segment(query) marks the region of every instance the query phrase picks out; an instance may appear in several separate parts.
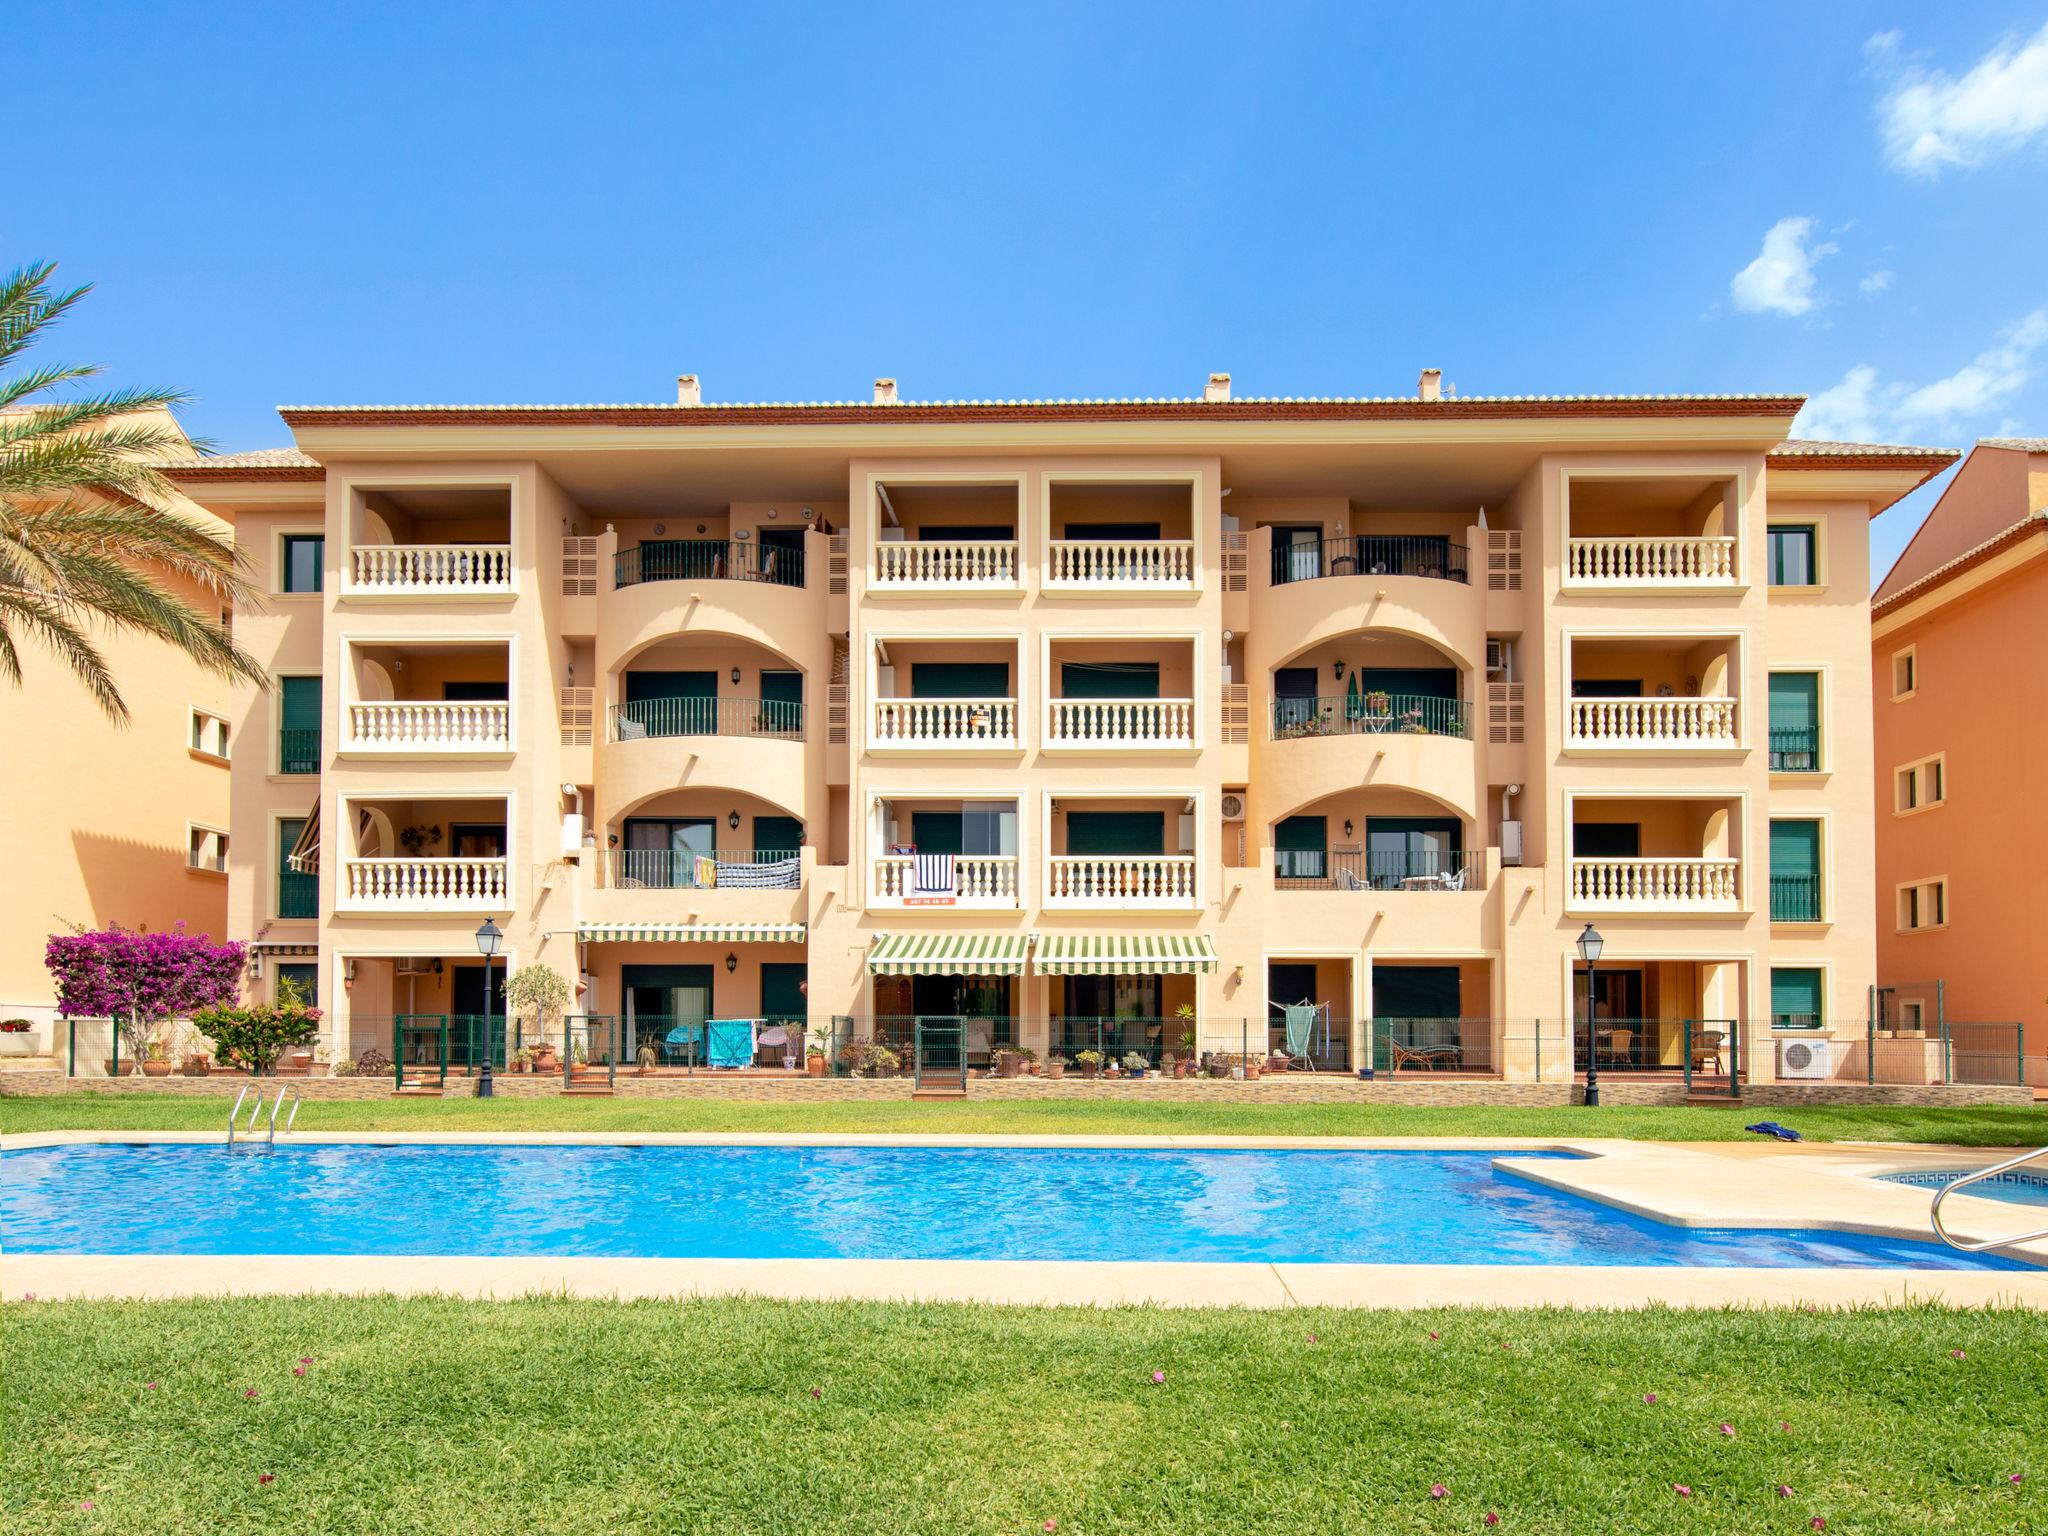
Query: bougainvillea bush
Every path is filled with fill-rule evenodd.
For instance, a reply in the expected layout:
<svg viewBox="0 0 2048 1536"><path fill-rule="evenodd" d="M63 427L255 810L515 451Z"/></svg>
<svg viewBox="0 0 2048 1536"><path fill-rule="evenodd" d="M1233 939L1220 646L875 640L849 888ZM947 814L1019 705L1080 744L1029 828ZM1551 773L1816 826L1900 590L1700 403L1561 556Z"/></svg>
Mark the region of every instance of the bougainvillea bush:
<svg viewBox="0 0 2048 1536"><path fill-rule="evenodd" d="M145 1057L161 1025L234 1000L239 992L247 946L236 942L216 943L207 935L189 935L181 924L169 930L142 932L118 927L51 936L46 946L45 962L56 983L59 1012L68 1018L109 1017L116 1019L137 1058Z"/></svg>

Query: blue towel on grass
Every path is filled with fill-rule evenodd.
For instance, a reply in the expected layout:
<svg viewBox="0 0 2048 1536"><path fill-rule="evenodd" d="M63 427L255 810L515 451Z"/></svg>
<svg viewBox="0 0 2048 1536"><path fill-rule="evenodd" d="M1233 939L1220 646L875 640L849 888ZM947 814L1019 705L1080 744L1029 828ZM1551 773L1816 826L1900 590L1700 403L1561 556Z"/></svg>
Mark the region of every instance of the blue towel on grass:
<svg viewBox="0 0 2048 1536"><path fill-rule="evenodd" d="M1798 1141L1803 1140L1800 1133L1775 1122L1765 1121L1749 1125L1744 1128L1751 1133L1772 1136L1784 1141Z"/></svg>

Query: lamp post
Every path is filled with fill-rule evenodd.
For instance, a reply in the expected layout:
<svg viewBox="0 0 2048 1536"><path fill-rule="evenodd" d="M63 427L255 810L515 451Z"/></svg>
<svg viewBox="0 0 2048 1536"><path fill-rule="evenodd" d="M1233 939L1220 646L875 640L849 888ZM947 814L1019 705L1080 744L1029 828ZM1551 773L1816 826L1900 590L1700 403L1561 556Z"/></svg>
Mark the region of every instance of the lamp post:
<svg viewBox="0 0 2048 1536"><path fill-rule="evenodd" d="M1603 938L1589 921L1577 941L1577 948L1586 969L1587 1002L1585 1011L1588 1036L1588 1062L1584 1103L1589 1107L1597 1107L1599 1103L1597 1067L1597 1049L1594 1031L1594 968L1604 946Z"/></svg>
<svg viewBox="0 0 2048 1536"><path fill-rule="evenodd" d="M488 917L475 934L478 950L484 959L483 997L484 1017L482 1060L477 1083L476 1096L481 1098L494 1096L494 1089L491 1034L492 1016L492 962L502 947L503 934Z"/></svg>

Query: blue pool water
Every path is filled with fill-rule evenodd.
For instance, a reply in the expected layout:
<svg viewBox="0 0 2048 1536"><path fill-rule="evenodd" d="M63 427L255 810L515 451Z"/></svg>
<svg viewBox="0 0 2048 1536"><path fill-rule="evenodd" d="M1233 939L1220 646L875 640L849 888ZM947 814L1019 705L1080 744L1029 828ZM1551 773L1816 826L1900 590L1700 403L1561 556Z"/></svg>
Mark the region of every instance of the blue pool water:
<svg viewBox="0 0 2048 1536"><path fill-rule="evenodd" d="M1971 1268L2025 1267L1927 1244L1823 1232L1707 1230L1672 1228L1493 1171L1486 1152L914 1148L299 1145L279 1148L124 1144L22 1150L0 1154L0 1241L9 1251L81 1253L876 1258Z"/></svg>

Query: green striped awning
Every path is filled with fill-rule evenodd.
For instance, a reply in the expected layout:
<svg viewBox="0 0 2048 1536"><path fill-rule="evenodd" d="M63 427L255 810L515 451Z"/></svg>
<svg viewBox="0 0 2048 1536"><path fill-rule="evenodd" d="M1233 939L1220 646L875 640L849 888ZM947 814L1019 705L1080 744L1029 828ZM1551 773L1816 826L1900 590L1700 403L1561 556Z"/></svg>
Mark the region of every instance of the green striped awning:
<svg viewBox="0 0 2048 1536"><path fill-rule="evenodd" d="M577 937L581 940L611 942L696 942L719 943L759 942L803 942L807 932L802 923L614 923L578 922Z"/></svg>
<svg viewBox="0 0 2048 1536"><path fill-rule="evenodd" d="M878 935L868 951L867 968L872 975L960 975L979 976L1020 975L1024 970L1030 935L1022 933L887 933Z"/></svg>
<svg viewBox="0 0 2048 1536"><path fill-rule="evenodd" d="M1051 975L1114 975L1210 973L1217 969L1218 961L1210 938L1204 934L1112 933L1042 935L1033 966L1039 973Z"/></svg>

